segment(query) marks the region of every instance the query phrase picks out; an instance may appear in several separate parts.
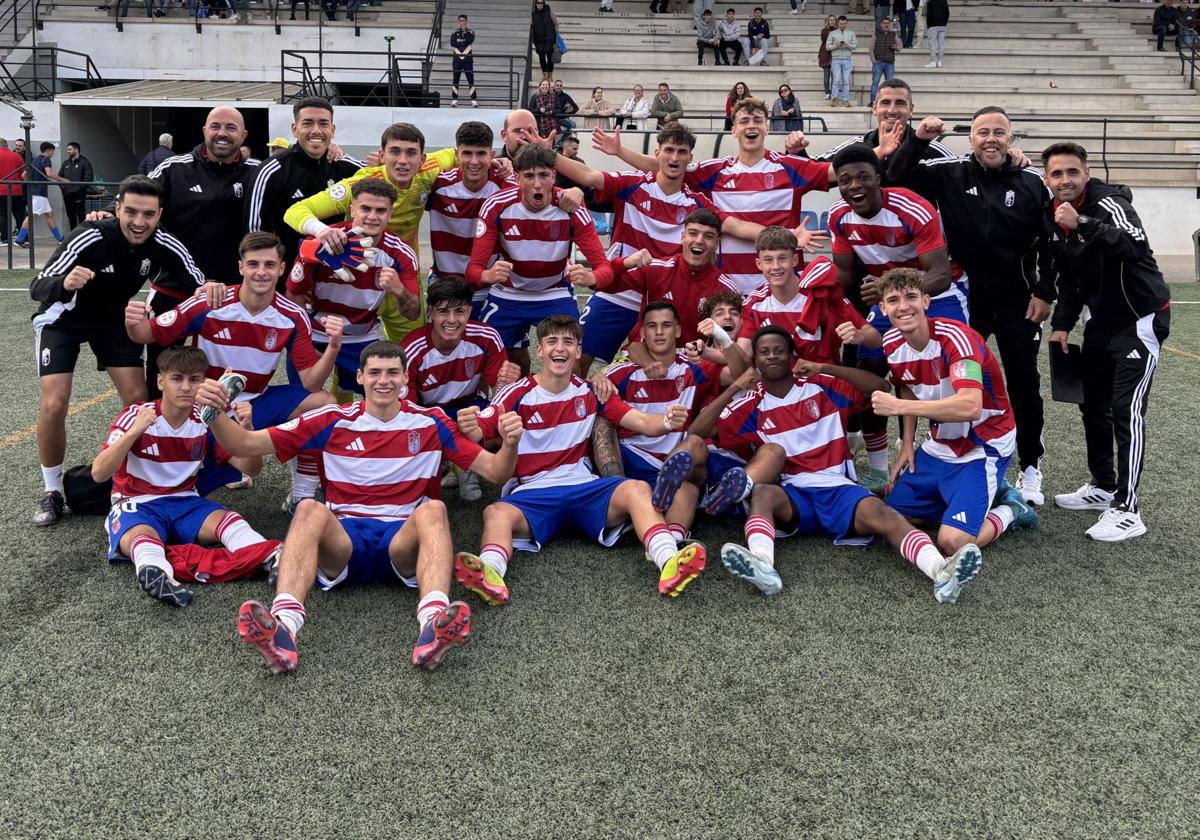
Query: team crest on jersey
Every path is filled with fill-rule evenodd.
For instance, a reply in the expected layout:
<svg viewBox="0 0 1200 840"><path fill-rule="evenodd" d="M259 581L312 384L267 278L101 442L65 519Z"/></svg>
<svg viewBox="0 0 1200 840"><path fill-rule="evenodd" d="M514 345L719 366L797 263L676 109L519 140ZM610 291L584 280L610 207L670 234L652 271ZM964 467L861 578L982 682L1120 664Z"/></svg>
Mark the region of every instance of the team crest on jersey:
<svg viewBox="0 0 1200 840"><path fill-rule="evenodd" d="M587 415L585 400L581 397L577 397L574 401L575 412L578 418L583 418Z"/></svg>
<svg viewBox="0 0 1200 840"><path fill-rule="evenodd" d="M290 431L296 429L300 422L300 418L297 417L280 424L277 428L283 431Z"/></svg>
<svg viewBox="0 0 1200 840"><path fill-rule="evenodd" d="M1005 194L1005 207L1013 207L1015 200L1015 192L1012 190L1007 190Z"/></svg>
<svg viewBox="0 0 1200 840"><path fill-rule="evenodd" d="M886 233L886 239L888 247L895 247L896 238L894 230L888 229Z"/></svg>
<svg viewBox="0 0 1200 840"><path fill-rule="evenodd" d="M807 414L814 420L819 419L821 413L817 401L814 399L809 399L804 401L804 408Z"/></svg>
<svg viewBox="0 0 1200 840"><path fill-rule="evenodd" d="M475 373L475 359L474 358L464 360L464 366L467 377L473 377Z"/></svg>
<svg viewBox="0 0 1200 840"><path fill-rule="evenodd" d="M243 187L242 183L238 182L233 185L233 190L236 197L241 198L243 195Z"/></svg>
<svg viewBox="0 0 1200 840"><path fill-rule="evenodd" d="M416 431L409 431L407 438L407 447L410 454L415 454L420 451L421 439L420 432Z"/></svg>
<svg viewBox="0 0 1200 840"><path fill-rule="evenodd" d="M198 460L202 453L202 445L200 441L195 441L191 447L191 456L192 460Z"/></svg>
<svg viewBox="0 0 1200 840"><path fill-rule="evenodd" d="M931 361L931 366L934 376L939 380L943 378L943 367L940 359L935 359Z"/></svg>
<svg viewBox="0 0 1200 840"><path fill-rule="evenodd" d="M278 340L278 332L273 328L266 333L264 341L264 345L267 350L274 350Z"/></svg>
<svg viewBox="0 0 1200 840"><path fill-rule="evenodd" d="M301 263L297 260L291 271L291 278L298 282L304 279L304 269Z"/></svg>
<svg viewBox="0 0 1200 840"><path fill-rule="evenodd" d="M683 224L685 217L686 219L687 211L684 207L677 208L676 217L676 224Z"/></svg>
<svg viewBox="0 0 1200 840"><path fill-rule="evenodd" d="M140 265L140 276L144 277L148 276L151 265L151 260L147 258L143 259Z"/></svg>
<svg viewBox="0 0 1200 840"><path fill-rule="evenodd" d="M156 320L159 325L163 327L168 327L175 322L178 315L176 311L172 309L159 315Z"/></svg>
<svg viewBox="0 0 1200 840"><path fill-rule="evenodd" d="M685 376L681 374L675 378L675 382L678 391L681 395L687 387L687 381Z"/></svg>
<svg viewBox="0 0 1200 840"><path fill-rule="evenodd" d="M107 440L107 445L112 446L124 436L124 432L120 430L114 430L109 436Z"/></svg>
<svg viewBox="0 0 1200 840"><path fill-rule="evenodd" d="M482 418L487 418L492 416L496 411L495 406L489 404L483 408L478 412L478 416Z"/></svg>
<svg viewBox="0 0 1200 840"><path fill-rule="evenodd" d="M347 190L345 184L338 183L328 187L328 195L337 202L344 199L347 194Z"/></svg>
<svg viewBox="0 0 1200 840"><path fill-rule="evenodd" d="M765 189L769 190L773 189L775 181L775 177L773 173L766 173L764 177L763 181Z"/></svg>

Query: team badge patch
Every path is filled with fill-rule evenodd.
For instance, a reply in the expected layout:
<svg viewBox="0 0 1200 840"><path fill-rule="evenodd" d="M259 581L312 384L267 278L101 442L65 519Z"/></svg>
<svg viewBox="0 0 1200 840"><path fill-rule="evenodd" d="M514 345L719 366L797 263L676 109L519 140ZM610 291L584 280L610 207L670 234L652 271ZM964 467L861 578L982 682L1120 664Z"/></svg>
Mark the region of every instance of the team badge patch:
<svg viewBox="0 0 1200 840"><path fill-rule="evenodd" d="M168 327L174 323L177 318L178 314L175 310L170 310L163 313L156 318L156 322L161 326Z"/></svg>
<svg viewBox="0 0 1200 840"><path fill-rule="evenodd" d="M140 265L140 276L144 277L148 276L151 265L151 261L147 258L148 259L143 259Z"/></svg>
<svg viewBox="0 0 1200 840"><path fill-rule="evenodd" d="M337 202L345 198L347 194L347 190L345 184L337 183L328 188L328 195Z"/></svg>
<svg viewBox="0 0 1200 840"><path fill-rule="evenodd" d="M274 350L278 340L278 331L272 328L267 333L264 340L264 345L267 350Z"/></svg>
<svg viewBox="0 0 1200 840"><path fill-rule="evenodd" d="M478 238L482 237L486 232L487 226L485 222L482 218L478 218L476 223L475 232L475 237Z"/></svg>
<svg viewBox="0 0 1200 840"><path fill-rule="evenodd" d="M764 187L767 191L773 189L775 182L775 177L773 173L768 173L764 175Z"/></svg>
<svg viewBox="0 0 1200 840"><path fill-rule="evenodd" d="M889 229L886 234L886 239L888 247L894 247L896 239L895 233L893 230Z"/></svg>
<svg viewBox="0 0 1200 840"><path fill-rule="evenodd" d="M584 418L587 414L585 402L582 397L577 397L574 401L575 412L578 418Z"/></svg>
<svg viewBox="0 0 1200 840"><path fill-rule="evenodd" d="M243 187L242 183L238 182L233 185L233 190L236 197L241 198L243 195Z"/></svg>
<svg viewBox="0 0 1200 840"><path fill-rule="evenodd" d="M807 414L813 419L819 419L821 412L816 400L814 399L809 399L804 401L804 408Z"/></svg>
<svg viewBox="0 0 1200 840"><path fill-rule="evenodd" d="M49 366L51 357L51 351L48 347L42 349L41 356L41 363L43 367Z"/></svg>
<svg viewBox="0 0 1200 840"><path fill-rule="evenodd" d="M676 224L683 224L683 222L686 217L687 213L686 209L681 207L677 209L676 216Z"/></svg>
<svg viewBox="0 0 1200 840"><path fill-rule="evenodd" d="M951 377L957 379L962 379L967 377L967 367L964 361L960 360L951 366Z"/></svg>
<svg viewBox="0 0 1200 840"><path fill-rule="evenodd" d="M114 430L109 436L107 440L107 445L112 446L124 436L124 432L118 430Z"/></svg>
<svg viewBox="0 0 1200 840"><path fill-rule="evenodd" d="M494 405L488 405L478 411L478 416L484 418L490 417L495 414L496 410Z"/></svg>
<svg viewBox="0 0 1200 840"><path fill-rule="evenodd" d="M466 376L473 377L475 373L475 359L467 359L464 361L464 365Z"/></svg>
<svg viewBox="0 0 1200 840"><path fill-rule="evenodd" d="M943 367L940 359L934 359L931 363L931 367L935 377L939 380L943 378Z"/></svg>
<svg viewBox="0 0 1200 840"><path fill-rule="evenodd" d="M191 451L191 456L192 460L198 460L202 453L203 446L198 440L192 444Z"/></svg>
<svg viewBox="0 0 1200 840"><path fill-rule="evenodd" d="M303 280L304 276L304 268L298 260L291 270L291 278L298 282Z"/></svg>
<svg viewBox="0 0 1200 840"><path fill-rule="evenodd" d="M681 395L687 387L687 381L685 375L680 375L675 378L675 383L678 391Z"/></svg>
<svg viewBox="0 0 1200 840"><path fill-rule="evenodd" d="M1007 190L1005 194L1005 207L1013 207L1015 200L1015 192L1012 190Z"/></svg>
<svg viewBox="0 0 1200 840"><path fill-rule="evenodd" d="M298 417L287 421L277 426L278 429L284 431L290 431L296 429L300 422L300 418Z"/></svg>
<svg viewBox="0 0 1200 840"><path fill-rule="evenodd" d="M407 446L410 454L415 454L420 451L421 437L419 431L409 431L407 438Z"/></svg>

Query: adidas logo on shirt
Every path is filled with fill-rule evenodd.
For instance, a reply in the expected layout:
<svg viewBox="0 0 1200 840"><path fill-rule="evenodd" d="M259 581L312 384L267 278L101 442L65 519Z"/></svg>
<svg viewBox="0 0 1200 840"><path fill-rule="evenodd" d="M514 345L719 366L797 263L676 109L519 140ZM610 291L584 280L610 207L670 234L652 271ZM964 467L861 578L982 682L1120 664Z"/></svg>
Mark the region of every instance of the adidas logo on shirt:
<svg viewBox="0 0 1200 840"><path fill-rule="evenodd" d="M306 197L301 189L297 189L292 196L293 199L298 200L302 200Z"/></svg>
<svg viewBox="0 0 1200 840"><path fill-rule="evenodd" d="M435 376L431 374L427 377L423 383L423 387L431 387L437 385L437 380Z"/></svg>
<svg viewBox="0 0 1200 840"><path fill-rule="evenodd" d="M365 451L365 446L361 438L362 437L356 437L354 441L345 447L349 451L356 451L361 452Z"/></svg>
<svg viewBox="0 0 1200 840"><path fill-rule="evenodd" d="M728 190L737 190L737 185L736 181L731 179L724 184L723 189Z"/></svg>
<svg viewBox="0 0 1200 840"><path fill-rule="evenodd" d="M963 524L966 524L968 520L967 515L964 510L952 515L952 519Z"/></svg>
<svg viewBox="0 0 1200 840"><path fill-rule="evenodd" d="M1142 358L1140 354L1135 347L1125 358L1139 360Z"/></svg>
<svg viewBox="0 0 1200 840"><path fill-rule="evenodd" d="M111 264L108 265L101 270L101 273L115 273L115 267Z"/></svg>
<svg viewBox="0 0 1200 840"><path fill-rule="evenodd" d="M541 424L544 422L540 415L540 412L536 411L530 416L528 421L530 425Z"/></svg>
<svg viewBox="0 0 1200 840"><path fill-rule="evenodd" d="M641 202L639 206L644 211L649 212L651 208L651 204L648 200L644 200L646 201Z"/></svg>
<svg viewBox="0 0 1200 840"><path fill-rule="evenodd" d="M144 455L156 456L160 456L159 448L157 443L152 443L142 451Z"/></svg>
<svg viewBox="0 0 1200 840"><path fill-rule="evenodd" d="M857 231L852 231L851 235L848 237L849 241L862 241L862 238Z"/></svg>
<svg viewBox="0 0 1200 840"><path fill-rule="evenodd" d="M965 192L969 195L978 196L978 191L977 187L969 187Z"/></svg>
<svg viewBox="0 0 1200 840"><path fill-rule="evenodd" d="M226 340L228 341L232 340L232 336L230 330L227 328L221 328L213 337L216 339Z"/></svg>
<svg viewBox="0 0 1200 840"><path fill-rule="evenodd" d="M766 418L762 425L763 430L772 430L776 429L776 425L770 418Z"/></svg>
<svg viewBox="0 0 1200 840"><path fill-rule="evenodd" d="M202 187L198 184L192 186L189 191L196 193L202 193L203 191Z"/></svg>
<svg viewBox="0 0 1200 840"><path fill-rule="evenodd" d="M512 237L520 237L520 230L516 225L512 225L510 228L505 231L505 236Z"/></svg>
<svg viewBox="0 0 1200 840"><path fill-rule="evenodd" d="M908 382L915 381L915 378L910 370L905 370L901 378L903 382L904 381Z"/></svg>
<svg viewBox="0 0 1200 840"><path fill-rule="evenodd" d="M647 393L644 388L639 387L634 396L635 399L645 399L648 397Z"/></svg>
<svg viewBox="0 0 1200 840"><path fill-rule="evenodd" d="M457 214L459 211L456 205L452 202L445 208L445 212L449 214Z"/></svg>

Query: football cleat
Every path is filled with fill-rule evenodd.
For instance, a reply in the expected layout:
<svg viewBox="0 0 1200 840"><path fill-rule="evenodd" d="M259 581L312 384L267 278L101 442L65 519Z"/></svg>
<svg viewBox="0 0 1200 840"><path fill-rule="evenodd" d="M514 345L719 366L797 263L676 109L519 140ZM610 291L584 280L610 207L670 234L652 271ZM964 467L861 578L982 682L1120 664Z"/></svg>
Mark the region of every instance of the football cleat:
<svg viewBox="0 0 1200 840"><path fill-rule="evenodd" d="M1045 499L1042 487L1043 481L1043 475L1039 469L1031 465L1018 475L1016 486L1024 500L1031 505L1040 505L1044 504Z"/></svg>
<svg viewBox="0 0 1200 840"><path fill-rule="evenodd" d="M458 471L453 465L449 465L441 480L440 485L442 489L448 489L457 488L459 484L459 476Z"/></svg>
<svg viewBox="0 0 1200 840"><path fill-rule="evenodd" d="M963 586L972 580L979 574L982 564L982 553L976 545L969 543L946 560L935 576L934 583L934 594L936 602L953 604L957 602Z"/></svg>
<svg viewBox="0 0 1200 840"><path fill-rule="evenodd" d="M46 491L40 498L37 508L33 516L33 523L39 527L49 527L55 525L62 519L65 509L64 494L56 490Z"/></svg>
<svg viewBox="0 0 1200 840"><path fill-rule="evenodd" d="M1039 526L1039 520L1037 514L1029 504L1027 504L1020 491L1006 481L1002 481L998 490L996 500L997 504L1007 506L1013 511L1014 521L1008 528L1013 531L1028 530L1036 530Z"/></svg>
<svg viewBox="0 0 1200 840"><path fill-rule="evenodd" d="M243 391L247 383L246 377L238 373L228 372L220 376L219 383L225 390L230 403ZM199 417L204 426L211 426L217 415L217 409L207 405L201 407Z"/></svg>
<svg viewBox="0 0 1200 840"><path fill-rule="evenodd" d="M1147 529L1139 513L1116 508L1110 508L1100 515L1097 523L1086 531L1086 536L1094 540L1109 542L1116 542L1146 534Z"/></svg>
<svg viewBox="0 0 1200 840"><path fill-rule="evenodd" d="M676 494L691 473L693 465L693 459L689 452L681 450L673 453L664 459L652 491L652 503L656 511L663 512L669 509L674 500Z"/></svg>
<svg viewBox="0 0 1200 840"><path fill-rule="evenodd" d="M503 606L510 596L505 580L494 569L482 562L478 556L465 552L460 552L455 555L454 566L454 576L456 581L465 588L476 594L490 606Z"/></svg>
<svg viewBox="0 0 1200 840"><path fill-rule="evenodd" d="M744 547L733 543L727 543L721 547L721 560L726 569L734 576L750 583L766 595L775 595L781 593L783 586L781 576L767 560L752 553Z"/></svg>
<svg viewBox="0 0 1200 840"><path fill-rule="evenodd" d="M281 674L294 671L298 664L298 652L293 634L283 623L278 621L263 604L255 600L248 600L242 604L238 611L237 622L238 633L243 643L252 646L265 660L272 673Z"/></svg>
<svg viewBox="0 0 1200 840"><path fill-rule="evenodd" d="M748 493L751 487L751 481L742 467L733 467L722 475L716 486L712 488L705 504L705 511L710 514L716 514L728 506L742 501Z"/></svg>
<svg viewBox="0 0 1200 840"><path fill-rule="evenodd" d="M263 567L267 574L267 581L269 586L274 587L277 581L283 544L282 543L263 561Z"/></svg>
<svg viewBox="0 0 1200 840"><path fill-rule="evenodd" d="M1059 494L1054 497L1055 503L1058 507L1071 510L1108 510L1114 497L1114 493L1090 484L1085 484L1072 493Z"/></svg>
<svg viewBox="0 0 1200 840"><path fill-rule="evenodd" d="M470 471L465 471L460 478L458 486L458 494L460 499L464 501L472 502L480 500L482 496L482 491L479 481L479 477Z"/></svg>
<svg viewBox="0 0 1200 840"><path fill-rule="evenodd" d="M467 604L461 601L454 601L423 626L412 655L413 664L422 669L428 671L435 669L452 647L463 644L469 639L470 633L471 610Z"/></svg>
<svg viewBox="0 0 1200 840"><path fill-rule="evenodd" d="M678 597L685 587L704 570L706 562L706 551L700 543L689 543L681 548L665 564L660 574L658 589L660 594L671 597Z"/></svg>
<svg viewBox="0 0 1200 840"><path fill-rule="evenodd" d="M192 592L187 588L171 581L168 575L160 568L147 565L137 571L137 581L144 592L151 597L173 607L181 608L190 605L192 598Z"/></svg>
<svg viewBox="0 0 1200 840"><path fill-rule="evenodd" d="M858 479L858 485L876 495L883 495L890 478L888 473L884 470L870 469L866 473Z"/></svg>

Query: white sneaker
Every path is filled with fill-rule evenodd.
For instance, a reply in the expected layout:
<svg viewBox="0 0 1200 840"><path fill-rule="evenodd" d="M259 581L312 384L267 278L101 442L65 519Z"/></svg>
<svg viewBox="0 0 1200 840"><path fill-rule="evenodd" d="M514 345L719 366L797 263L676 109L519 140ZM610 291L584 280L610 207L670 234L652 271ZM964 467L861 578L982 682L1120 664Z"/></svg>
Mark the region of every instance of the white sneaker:
<svg viewBox="0 0 1200 840"><path fill-rule="evenodd" d="M957 602L963 586L972 580L979 574L982 564L982 553L976 545L968 543L952 556L946 559L935 575L934 582L934 593L936 602L953 604Z"/></svg>
<svg viewBox="0 0 1200 840"><path fill-rule="evenodd" d="M1042 487L1043 477L1042 473L1035 466L1029 466L1017 477L1016 486L1027 504L1036 506L1044 504L1044 495Z"/></svg>
<svg viewBox="0 0 1200 840"><path fill-rule="evenodd" d="M726 543L721 550L721 559L727 570L734 576L750 583L766 595L776 595L782 591L782 579L776 570L764 559L752 553L744 547L733 543Z"/></svg>
<svg viewBox="0 0 1200 840"><path fill-rule="evenodd" d="M1116 542L1140 536L1146 533L1147 529L1139 513L1124 510L1120 508L1110 508L1100 515L1097 523L1086 531L1086 536L1095 540L1109 542Z"/></svg>
<svg viewBox="0 0 1200 840"><path fill-rule="evenodd" d="M1059 494L1054 497L1055 504L1062 508L1072 510L1108 510L1115 494L1092 485L1085 484L1072 493Z"/></svg>
<svg viewBox="0 0 1200 840"><path fill-rule="evenodd" d="M452 108L456 108L458 104L458 100L455 98L450 100L450 107Z"/></svg>
<svg viewBox="0 0 1200 840"><path fill-rule="evenodd" d="M459 475L457 470L452 466L448 465L445 474L442 476L440 484L442 489L450 489L459 487Z"/></svg>
<svg viewBox="0 0 1200 840"><path fill-rule="evenodd" d="M797 9L791 9L790 12L793 15L799 14L798 13Z"/></svg>
<svg viewBox="0 0 1200 840"><path fill-rule="evenodd" d="M479 477L472 472L468 471L463 473L459 481L458 492L459 498L464 501L474 502L479 500L482 496L482 491L479 482Z"/></svg>
<svg viewBox="0 0 1200 840"><path fill-rule="evenodd" d="M937 62L933 61L932 61L923 66L926 68L935 68L939 66Z"/></svg>
<svg viewBox="0 0 1200 840"><path fill-rule="evenodd" d="M940 60L939 60L936 65L939 69L940 68L943 66L943 62Z"/></svg>

